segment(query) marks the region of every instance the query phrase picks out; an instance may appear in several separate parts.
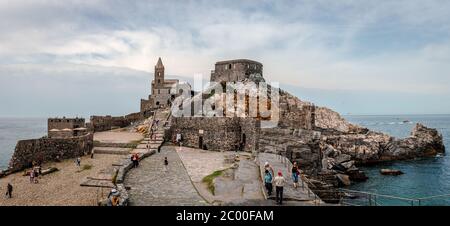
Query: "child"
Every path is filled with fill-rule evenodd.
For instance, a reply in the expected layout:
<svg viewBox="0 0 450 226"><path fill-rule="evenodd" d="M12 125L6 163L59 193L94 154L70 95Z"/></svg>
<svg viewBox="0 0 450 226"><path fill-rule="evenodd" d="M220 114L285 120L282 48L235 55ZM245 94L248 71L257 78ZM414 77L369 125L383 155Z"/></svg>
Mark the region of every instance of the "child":
<svg viewBox="0 0 450 226"><path fill-rule="evenodd" d="M265 170L265 174L264 178L265 186L267 190L268 194L268 196L271 196L273 187L272 186L272 176L270 172L268 171L270 170Z"/></svg>

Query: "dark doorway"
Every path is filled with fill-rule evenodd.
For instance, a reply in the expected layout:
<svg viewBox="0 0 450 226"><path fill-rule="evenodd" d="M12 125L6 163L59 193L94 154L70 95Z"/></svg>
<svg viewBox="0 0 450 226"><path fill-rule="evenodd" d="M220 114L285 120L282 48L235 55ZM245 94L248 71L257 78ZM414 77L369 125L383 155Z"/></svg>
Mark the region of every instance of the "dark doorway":
<svg viewBox="0 0 450 226"><path fill-rule="evenodd" d="M203 149L203 137L201 136L199 136L199 148L202 149Z"/></svg>
<svg viewBox="0 0 450 226"><path fill-rule="evenodd" d="M243 133L241 139L240 145L239 146L239 150L242 151L245 149L246 141L246 135L247 134Z"/></svg>

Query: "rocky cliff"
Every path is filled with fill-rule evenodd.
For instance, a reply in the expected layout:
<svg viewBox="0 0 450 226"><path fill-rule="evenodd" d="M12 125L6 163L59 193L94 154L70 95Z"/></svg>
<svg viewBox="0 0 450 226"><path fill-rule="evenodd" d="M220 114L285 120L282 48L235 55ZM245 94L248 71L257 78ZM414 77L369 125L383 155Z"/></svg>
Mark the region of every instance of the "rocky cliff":
<svg viewBox="0 0 450 226"><path fill-rule="evenodd" d="M280 97L280 107L281 111L279 127L268 132L262 133L260 139L260 151L275 152L287 156L290 160L299 162L300 166L309 177L315 192L325 200L335 200L340 194L333 187L345 186L358 181L364 181L368 179L358 166L378 163L386 161L404 160L432 156L445 152L442 137L436 129L428 128L421 124L417 124L412 131L410 137L398 139L386 134L373 131L347 121L336 112L326 107L316 107L312 103L304 101L282 90ZM304 134L316 134L308 137ZM285 135L283 131L290 131Z"/></svg>

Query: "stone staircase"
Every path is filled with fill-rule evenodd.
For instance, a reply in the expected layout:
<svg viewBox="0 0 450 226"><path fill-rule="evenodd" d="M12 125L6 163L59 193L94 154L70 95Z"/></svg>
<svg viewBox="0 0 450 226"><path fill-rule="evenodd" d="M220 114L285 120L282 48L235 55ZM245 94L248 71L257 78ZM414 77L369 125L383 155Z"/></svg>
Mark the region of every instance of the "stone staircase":
<svg viewBox="0 0 450 226"><path fill-rule="evenodd" d="M141 161L145 158L150 156L157 152L159 148L163 145L165 131L168 127L164 127L170 120L170 109L160 109L155 112L151 125L148 131L150 131L153 127L154 131L154 138L150 137L150 134L142 140L140 144L138 144L136 148L132 150L131 154L137 153L139 157L139 161ZM121 195L121 199L120 201L121 205L128 205L129 199L128 193L123 183L127 172L132 169L133 165L131 161L131 155L127 159L122 160L122 166L119 167L117 174L115 178L115 184L117 189ZM158 126L154 123L158 120L159 121Z"/></svg>
<svg viewBox="0 0 450 226"><path fill-rule="evenodd" d="M80 184L80 186L97 187L100 189L107 189L115 188L121 193L121 205L128 205L128 193L123 184L124 179L127 172L132 169L133 165L131 159L131 155L137 153L140 161L145 158L152 155L157 152L164 142L164 135L165 131L168 127L164 127L163 124L168 124L170 117L170 109L158 109L155 113L149 126L154 127L154 137L152 137L148 134L133 148L129 148L127 144L119 145L101 145L94 147L94 154L107 154L124 155L118 161L112 164L112 167L99 173L97 176L90 178L86 178L86 180ZM105 205L104 195L101 195L104 197L98 197L100 205ZM100 192L105 195L109 191L102 191ZM155 122L159 120L158 127ZM150 132L151 127L149 129Z"/></svg>

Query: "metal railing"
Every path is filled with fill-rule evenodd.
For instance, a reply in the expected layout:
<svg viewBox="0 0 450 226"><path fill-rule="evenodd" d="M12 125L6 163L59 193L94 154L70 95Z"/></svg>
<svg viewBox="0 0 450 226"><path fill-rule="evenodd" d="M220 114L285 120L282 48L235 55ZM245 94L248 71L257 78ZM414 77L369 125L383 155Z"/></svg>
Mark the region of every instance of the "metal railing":
<svg viewBox="0 0 450 226"><path fill-rule="evenodd" d="M450 205L450 194L437 195L433 196L429 196L418 198L406 198L397 196L380 194L369 192L346 189L341 189L337 190L343 194L339 201L339 204L344 205L370 206L409 206L444 205Z"/></svg>

